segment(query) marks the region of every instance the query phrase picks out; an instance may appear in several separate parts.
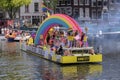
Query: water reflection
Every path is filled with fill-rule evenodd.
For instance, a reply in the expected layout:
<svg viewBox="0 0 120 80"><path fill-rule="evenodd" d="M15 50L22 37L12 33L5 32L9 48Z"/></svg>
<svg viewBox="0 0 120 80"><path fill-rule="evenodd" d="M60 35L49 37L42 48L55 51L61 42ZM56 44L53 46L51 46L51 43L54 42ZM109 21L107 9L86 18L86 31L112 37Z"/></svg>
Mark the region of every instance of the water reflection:
<svg viewBox="0 0 120 80"><path fill-rule="evenodd" d="M1 41L0 42L0 52L5 54L6 53L11 53L9 54L13 53L11 54L16 53L20 53L20 49L19 42L8 42L5 40Z"/></svg>
<svg viewBox="0 0 120 80"><path fill-rule="evenodd" d="M44 67L42 72L44 72L43 75L44 73L43 79L46 80L50 79L51 80L83 80L90 79L88 77L90 76L95 77L100 76L102 72L102 65L100 64L80 64L78 65L73 65L59 66L59 67L56 65L49 65L46 67Z"/></svg>
<svg viewBox="0 0 120 80"><path fill-rule="evenodd" d="M114 52L103 54L103 62L100 64L86 64L68 65L64 65L66 66L56 64L40 58L40 57L32 55L33 54L24 53L26 52L21 52L19 49L19 43L14 43L14 47L11 43L10 48L14 48L13 49L8 49L9 47L8 47L6 42L2 42L2 53L0 53L0 80L120 80L120 75L119 77L120 70L119 65L120 67L120 54L118 53L112 53ZM13 53L12 50L15 50ZM1 41L0 43L1 45ZM7 48L8 50L6 50ZM103 49L103 46L102 47Z"/></svg>
<svg viewBox="0 0 120 80"><path fill-rule="evenodd" d="M22 53L17 53L13 55L12 55L8 53L7 54L9 55L2 55L0 58L0 80L9 80L7 79L12 80L74 80L87 79L88 76L93 76L93 77L101 75L102 69L102 65L100 64L88 64L70 65L63 66L55 64L40 58L36 56L34 56L30 54L24 53L26 52L20 52Z"/></svg>

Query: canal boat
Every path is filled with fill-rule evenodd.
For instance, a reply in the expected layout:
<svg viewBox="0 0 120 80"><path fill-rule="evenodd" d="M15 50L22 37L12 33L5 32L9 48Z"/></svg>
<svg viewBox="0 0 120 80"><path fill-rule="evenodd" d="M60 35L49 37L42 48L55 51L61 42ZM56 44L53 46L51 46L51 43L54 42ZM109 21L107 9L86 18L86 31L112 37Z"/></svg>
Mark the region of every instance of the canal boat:
<svg viewBox="0 0 120 80"><path fill-rule="evenodd" d="M27 41L28 42L21 42L21 50L26 51L33 54L38 55L43 58L48 60L51 61L62 64L81 63L95 63L102 62L102 54L100 53L96 53L94 52L94 48L86 45L85 46L81 45L83 44L83 40L81 40L84 35L85 37L85 35L79 25L75 20L68 16L63 14L54 14L50 16L43 21L38 29L38 31L36 33L35 38L32 39L32 35ZM59 29L63 27L65 27L66 30L63 30L62 28L61 32ZM86 35L85 40L87 40L87 36ZM67 35L65 34L66 32L67 34ZM74 46L72 45L75 44ZM75 35L76 33L76 37Z"/></svg>
<svg viewBox="0 0 120 80"><path fill-rule="evenodd" d="M97 63L102 62L102 54L100 53L91 54L90 51L91 49L92 51L93 47L89 47L75 48L63 48L65 53L66 50L70 50L71 51L71 55L59 55L57 54L49 48L45 47L38 47L26 45L26 43L21 43L21 50L28 52L26 53L31 53L35 55L37 55L41 57L50 61L51 61L62 64L78 63Z"/></svg>

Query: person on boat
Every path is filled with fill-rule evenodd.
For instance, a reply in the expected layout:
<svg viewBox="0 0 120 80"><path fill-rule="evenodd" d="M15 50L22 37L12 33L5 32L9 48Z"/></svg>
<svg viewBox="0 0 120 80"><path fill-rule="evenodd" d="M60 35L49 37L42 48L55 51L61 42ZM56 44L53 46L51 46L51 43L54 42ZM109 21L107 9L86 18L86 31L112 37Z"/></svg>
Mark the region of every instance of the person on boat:
<svg viewBox="0 0 120 80"><path fill-rule="evenodd" d="M64 52L64 56L72 56L72 52L71 54L70 50L65 50Z"/></svg>
<svg viewBox="0 0 120 80"><path fill-rule="evenodd" d="M13 31L12 34L12 35L14 39L17 35L17 31Z"/></svg>
<svg viewBox="0 0 120 80"><path fill-rule="evenodd" d="M56 50L58 49L60 45L60 41L59 40L55 42L55 46Z"/></svg>
<svg viewBox="0 0 120 80"><path fill-rule="evenodd" d="M9 38L10 32L6 34L5 37L5 38ZM11 34L12 36L12 33Z"/></svg>
<svg viewBox="0 0 120 80"><path fill-rule="evenodd" d="M43 50L47 50L47 45L44 45L43 48Z"/></svg>
<svg viewBox="0 0 120 80"><path fill-rule="evenodd" d="M77 31L74 33L74 47L80 47L80 36Z"/></svg>
<svg viewBox="0 0 120 80"><path fill-rule="evenodd" d="M47 44L49 44L50 38L50 34L48 32L46 40Z"/></svg>
<svg viewBox="0 0 120 80"><path fill-rule="evenodd" d="M63 48L61 44L60 46L56 52L58 55L63 55Z"/></svg>
<svg viewBox="0 0 120 80"><path fill-rule="evenodd" d="M6 35L6 38L11 38L12 37L12 33L10 33Z"/></svg>
<svg viewBox="0 0 120 80"><path fill-rule="evenodd" d="M88 47L88 42L87 41L88 37L85 33L84 35L83 40L84 47Z"/></svg>
<svg viewBox="0 0 120 80"><path fill-rule="evenodd" d="M50 48L54 47L54 41L52 40L51 39L49 43L50 47Z"/></svg>
<svg viewBox="0 0 120 80"><path fill-rule="evenodd" d="M12 31L8 32L5 36L7 38L13 38L14 39L17 35L16 31L14 31L10 32Z"/></svg>
<svg viewBox="0 0 120 80"><path fill-rule="evenodd" d="M66 41L64 36L63 36L60 37L60 42L62 43L60 43L64 48Z"/></svg>
<svg viewBox="0 0 120 80"><path fill-rule="evenodd" d="M80 42L82 48L84 44L84 42L83 41L85 33L83 32L82 31Z"/></svg>
<svg viewBox="0 0 120 80"><path fill-rule="evenodd" d="M48 39L47 37L47 41L48 41L50 42L46 43L52 47L54 46L54 43L55 41L52 34L51 33Z"/></svg>
<svg viewBox="0 0 120 80"><path fill-rule="evenodd" d="M43 46L44 44L43 35L40 35L39 45Z"/></svg>
<svg viewBox="0 0 120 80"><path fill-rule="evenodd" d="M8 33L10 34L5 37L8 39L8 42L14 42L14 38L12 34L13 33Z"/></svg>
<svg viewBox="0 0 120 80"><path fill-rule="evenodd" d="M81 42L79 38L77 41L76 39L76 47L80 47L79 48L81 47Z"/></svg>
<svg viewBox="0 0 120 80"><path fill-rule="evenodd" d="M30 37L27 41L28 46L29 45L33 45L34 41L33 37L31 35Z"/></svg>
<svg viewBox="0 0 120 80"><path fill-rule="evenodd" d="M94 49L90 49L89 53L93 55L95 54Z"/></svg>
<svg viewBox="0 0 120 80"><path fill-rule="evenodd" d="M68 32L68 38L67 36L68 42L68 47L73 47L74 36L73 36L72 32L70 32L72 33Z"/></svg>

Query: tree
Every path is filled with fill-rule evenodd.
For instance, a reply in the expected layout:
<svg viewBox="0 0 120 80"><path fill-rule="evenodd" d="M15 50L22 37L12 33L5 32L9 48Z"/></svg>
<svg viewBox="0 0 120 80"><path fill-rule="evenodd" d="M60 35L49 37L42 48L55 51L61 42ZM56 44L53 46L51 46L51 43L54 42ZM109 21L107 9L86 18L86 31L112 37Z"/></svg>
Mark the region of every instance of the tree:
<svg viewBox="0 0 120 80"><path fill-rule="evenodd" d="M48 8L52 9L54 13L55 13L55 12L57 5L58 0L43 0L43 2Z"/></svg>
<svg viewBox="0 0 120 80"><path fill-rule="evenodd" d="M31 0L0 0L0 7L3 11L7 12L10 18L10 19L14 19L16 17L16 13L19 9L21 6L30 4L31 2Z"/></svg>

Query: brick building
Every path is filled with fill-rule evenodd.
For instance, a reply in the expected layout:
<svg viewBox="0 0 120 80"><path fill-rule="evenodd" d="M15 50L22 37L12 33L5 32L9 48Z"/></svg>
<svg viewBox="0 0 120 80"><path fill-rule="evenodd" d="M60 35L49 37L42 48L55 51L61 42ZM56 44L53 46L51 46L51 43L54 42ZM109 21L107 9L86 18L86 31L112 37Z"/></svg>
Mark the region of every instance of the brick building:
<svg viewBox="0 0 120 80"><path fill-rule="evenodd" d="M109 9L109 0L58 0L58 4L56 9L56 13L63 13L75 18L77 18L84 21L84 20L88 20L93 19L91 20L97 19L101 19L101 16L104 8L105 10L105 8Z"/></svg>

